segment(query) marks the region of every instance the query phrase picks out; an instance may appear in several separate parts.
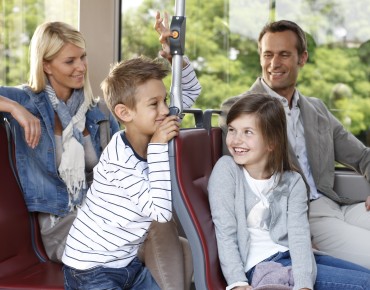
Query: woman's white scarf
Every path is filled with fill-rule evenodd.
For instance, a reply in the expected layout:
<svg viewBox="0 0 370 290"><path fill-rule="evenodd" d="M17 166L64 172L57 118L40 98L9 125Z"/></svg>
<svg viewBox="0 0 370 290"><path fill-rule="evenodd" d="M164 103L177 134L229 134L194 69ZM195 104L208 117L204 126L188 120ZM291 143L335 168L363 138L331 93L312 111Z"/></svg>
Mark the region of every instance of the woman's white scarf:
<svg viewBox="0 0 370 290"><path fill-rule="evenodd" d="M61 121L63 127L62 138L62 142L63 150L60 164L58 169L60 177L65 183L69 193L69 204L70 208L73 207L73 201L77 199L81 190L86 188L85 165L85 160L82 133L85 127L86 115L88 108L83 95L83 90L77 90L73 91L79 95L70 97L76 99L71 102L81 102L81 104L74 104L75 110L77 110L73 116L66 104L58 99L53 88L48 84L45 89L55 111Z"/></svg>

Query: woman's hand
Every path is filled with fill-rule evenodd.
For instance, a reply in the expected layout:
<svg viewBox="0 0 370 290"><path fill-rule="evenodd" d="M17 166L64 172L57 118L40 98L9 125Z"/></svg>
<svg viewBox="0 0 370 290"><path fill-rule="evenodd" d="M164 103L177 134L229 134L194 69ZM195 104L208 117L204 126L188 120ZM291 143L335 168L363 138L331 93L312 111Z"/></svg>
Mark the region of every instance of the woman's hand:
<svg viewBox="0 0 370 290"><path fill-rule="evenodd" d="M37 145L39 141L41 134L41 129L40 120L32 114L21 105L17 103L16 103L12 105L13 109L9 112L17 121L24 130L25 132L25 139L27 143L31 148L35 148Z"/></svg>

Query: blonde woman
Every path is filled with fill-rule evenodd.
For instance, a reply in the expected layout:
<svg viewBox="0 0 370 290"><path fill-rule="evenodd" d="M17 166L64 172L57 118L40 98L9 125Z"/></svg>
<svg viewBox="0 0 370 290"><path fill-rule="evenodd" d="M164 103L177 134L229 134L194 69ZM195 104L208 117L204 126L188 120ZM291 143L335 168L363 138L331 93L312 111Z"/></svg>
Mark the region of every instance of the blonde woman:
<svg viewBox="0 0 370 290"><path fill-rule="evenodd" d="M29 211L38 212L39 220L43 242L49 258L54 261L59 261L64 249L65 239L75 215L76 206L80 204L87 190L87 173L91 172L102 152L100 136L100 123L109 122L110 135L119 130L118 124L113 115L103 113L97 105L98 99L93 96L88 76L88 66L84 39L81 33L66 23L58 22L47 22L37 27L30 44L30 75L28 84L17 87L0 87L0 94L5 97L0 99L1 110L10 113L9 118L16 135L16 157L17 167L27 206Z"/></svg>

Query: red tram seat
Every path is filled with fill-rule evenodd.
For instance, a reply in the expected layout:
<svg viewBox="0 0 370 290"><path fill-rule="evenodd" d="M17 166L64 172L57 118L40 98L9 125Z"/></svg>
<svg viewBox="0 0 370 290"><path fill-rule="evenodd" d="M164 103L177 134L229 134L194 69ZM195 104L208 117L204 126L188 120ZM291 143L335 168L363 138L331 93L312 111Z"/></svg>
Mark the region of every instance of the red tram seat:
<svg viewBox="0 0 370 290"><path fill-rule="evenodd" d="M13 151L14 143L12 139L10 126L6 119L0 114L0 180L1 188L0 195L0 289L64 289L63 278L62 265L46 260L44 255L38 251L43 250L37 225L37 219L34 215L29 213L23 198L23 194L14 169Z"/></svg>
<svg viewBox="0 0 370 290"><path fill-rule="evenodd" d="M223 290L227 286L221 270L218 255L217 245L214 227L212 220L208 197L207 185L214 163L214 152L211 148L212 143L210 134L205 128L194 128L192 129L181 129L179 135L170 144L170 161L172 177L172 182L173 202L177 215L191 247L194 267L194 281L196 289L209 290Z"/></svg>

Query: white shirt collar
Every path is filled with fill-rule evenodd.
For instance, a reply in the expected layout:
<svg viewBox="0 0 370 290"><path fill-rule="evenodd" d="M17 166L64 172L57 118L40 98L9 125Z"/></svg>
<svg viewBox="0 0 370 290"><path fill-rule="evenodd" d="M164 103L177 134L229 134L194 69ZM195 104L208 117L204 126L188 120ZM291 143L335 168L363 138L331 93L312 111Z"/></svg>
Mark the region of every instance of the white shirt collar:
<svg viewBox="0 0 370 290"><path fill-rule="evenodd" d="M280 95L270 88L262 78L261 77L261 82L264 88L270 96L274 97L280 100L284 106L289 106L288 102L286 98ZM292 100L292 108L297 107L298 107L299 95L297 89L295 89Z"/></svg>

